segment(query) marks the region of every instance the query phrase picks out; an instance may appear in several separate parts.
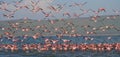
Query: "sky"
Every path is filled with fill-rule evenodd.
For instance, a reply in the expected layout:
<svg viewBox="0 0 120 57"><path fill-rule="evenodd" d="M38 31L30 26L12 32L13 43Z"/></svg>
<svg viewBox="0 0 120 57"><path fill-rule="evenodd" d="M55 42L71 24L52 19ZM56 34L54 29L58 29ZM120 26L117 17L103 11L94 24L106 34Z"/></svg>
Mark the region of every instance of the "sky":
<svg viewBox="0 0 120 57"><path fill-rule="evenodd" d="M63 15L64 12L69 12L71 15L75 13L80 14L83 12L81 10L80 12L80 7L69 7L69 5L76 3L81 3L88 2L83 6L82 7L83 9L87 9L98 10L98 8L102 8L101 7L106 9L106 12L102 12L98 15L113 15L117 13L113 12L113 9L116 10L120 11L120 5L119 7L120 3L120 0L40 0L39 4L37 5L42 8L43 8L45 12L49 13L50 11L53 13L51 14L55 16L53 17L48 17L49 19L53 19L66 18L70 18L67 16L68 17L64 16ZM15 18L8 18L3 16L3 14L5 14L10 13L5 11L4 11L0 9L0 20L10 20L21 19L27 17L31 19L42 19L46 18L44 16L40 11L36 13L34 13L27 9L21 9L15 12L14 17ZM66 4L60 12L58 13L53 12L52 10L48 9L48 6L51 5L55 7L57 7L57 4L62 4L60 5ZM7 9L11 10L15 10L15 6L14 8L13 4L14 6L16 1L20 1L20 0L0 0L1 1L6 1L4 2L8 3ZM30 1L31 0L21 0L22 1L21 4L22 5L29 5L31 4ZM93 12L89 12L85 14L80 17L86 17L90 16L95 15ZM32 1L36 2L39 0L34 0ZM0 8L2 7L0 3ZM120 12L118 13L116 14L120 14ZM29 7L30 9L32 8L30 7Z"/></svg>

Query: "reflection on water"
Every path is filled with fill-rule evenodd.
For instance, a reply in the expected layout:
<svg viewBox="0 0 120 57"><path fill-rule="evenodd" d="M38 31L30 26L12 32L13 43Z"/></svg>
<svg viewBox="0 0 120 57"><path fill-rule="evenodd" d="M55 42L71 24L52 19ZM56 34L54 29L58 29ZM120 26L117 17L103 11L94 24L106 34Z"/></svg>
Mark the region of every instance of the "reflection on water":
<svg viewBox="0 0 120 57"><path fill-rule="evenodd" d="M73 52L69 51L63 52L61 51L57 52L59 51L54 52L50 51L44 52L38 52L40 53L36 52L31 52L27 53L21 52L9 53L11 52L4 53L6 52L0 52L0 57L120 57L120 52L114 51L115 50L112 51L108 52L110 51L99 52L95 51L97 52L93 51L95 52L91 51L75 51Z"/></svg>

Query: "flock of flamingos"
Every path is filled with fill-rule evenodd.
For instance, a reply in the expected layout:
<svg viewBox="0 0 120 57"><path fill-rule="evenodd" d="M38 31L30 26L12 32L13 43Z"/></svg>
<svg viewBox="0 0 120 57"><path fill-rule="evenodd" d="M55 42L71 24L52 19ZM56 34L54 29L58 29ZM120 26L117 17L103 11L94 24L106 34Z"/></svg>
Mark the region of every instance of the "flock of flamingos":
<svg viewBox="0 0 120 57"><path fill-rule="evenodd" d="M19 0L21 1L15 1L12 3L10 4L16 9L12 10L11 10L7 7L9 7L9 3L8 3L4 1L0 1L0 11L4 12L2 16L6 18L11 19L15 17L14 13L15 14L18 11L24 9L26 9L33 13L33 14L38 13L38 12L43 14L44 19L49 21L50 24L54 25L57 21L54 20L49 18L50 17L56 18L55 14L62 14L63 17L73 18L72 17L80 18L81 16L90 12L95 13L93 14L95 15L90 17L93 23L94 22L101 22L97 19L100 18L99 14L107 12L107 9L102 7L97 9L98 10L90 9L86 9L82 8L88 3L86 2L80 3L74 2L71 4L56 4L55 6L51 4L48 4L47 11L46 11L42 8L39 5L40 0L37 1L29 0L30 2L30 4L28 5L22 4L23 0ZM81 34L76 33L75 26L72 22L67 22L66 25L68 25L71 29L72 30L68 30L64 28L55 27L53 28L55 32L57 32L61 31L60 33L55 35L59 40L55 40L47 38L44 39L44 44L38 43L40 44L23 44L21 45L21 49L26 52L29 52L31 50L35 50L39 52L44 51L52 50L53 51L73 51L80 50L84 51L88 50L97 51L109 51L113 50L120 51L120 43L104 43L94 44L96 43L89 44L83 43L77 44L73 44L72 45L71 40L67 39L62 39L62 36L66 35L71 37L75 37L82 36ZM42 32L51 34L54 33L45 26L47 25L38 26L40 25L38 25L33 28L23 28L19 25L22 23L16 22L18 23L7 23L9 24L11 28L6 28L0 25L0 31L4 31L3 34L0 34L0 42L4 41L1 39L5 38L5 37L13 42L17 42L18 41L22 42L29 37L27 34L23 35L22 34L23 38L22 40L18 40L13 34L18 30L22 31L23 33L26 32L30 31L34 31L38 29L43 29ZM92 30L93 31L88 31L86 30L86 33L87 35L92 34L96 34L96 31L99 30L104 32L105 31L108 29L114 29L119 32L120 32L120 28L113 25L106 25L98 28L94 27L92 27L89 25L83 25L82 28L86 29L91 28ZM11 52L14 52L19 50L19 46L16 43L12 44L4 44L0 43L0 51L5 50L7 52L9 50L11 50ZM65 7L74 8L80 8L81 13L80 14L76 13L73 13L73 14L69 12L61 12L63 11ZM118 17L119 17L120 10L112 9L111 9L116 15L109 16L105 17L105 20L108 20L113 19L113 21ZM44 36L40 33L36 33L30 37L36 40L41 36ZM87 40L92 41L95 39L93 38L88 37L90 36L85 36L84 39ZM59 21L65 21L62 17ZM29 19L29 17L25 17L22 19ZM26 21L25 21L21 24L25 24L28 22ZM111 40L111 37L108 37L107 40ZM58 43L58 42L62 40L62 43ZM15 29L15 31L12 31L12 29ZM40 22L40 20L37 21Z"/></svg>

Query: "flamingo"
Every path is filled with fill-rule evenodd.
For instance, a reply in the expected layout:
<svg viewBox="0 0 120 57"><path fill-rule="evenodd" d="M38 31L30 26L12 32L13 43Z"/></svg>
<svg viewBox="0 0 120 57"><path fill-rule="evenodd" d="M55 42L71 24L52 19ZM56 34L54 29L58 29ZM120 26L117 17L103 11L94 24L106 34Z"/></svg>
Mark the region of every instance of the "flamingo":
<svg viewBox="0 0 120 57"><path fill-rule="evenodd" d="M102 11L106 12L106 9L104 8L100 8L99 7L98 12L102 12Z"/></svg>

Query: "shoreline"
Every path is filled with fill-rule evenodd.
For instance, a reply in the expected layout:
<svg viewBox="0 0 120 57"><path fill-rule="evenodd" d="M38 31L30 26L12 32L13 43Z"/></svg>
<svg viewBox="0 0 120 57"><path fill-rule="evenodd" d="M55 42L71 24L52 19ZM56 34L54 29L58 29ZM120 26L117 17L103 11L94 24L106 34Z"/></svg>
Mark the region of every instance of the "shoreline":
<svg viewBox="0 0 120 57"><path fill-rule="evenodd" d="M78 36L109 36L114 35L112 36L116 35L114 36L118 35L119 37L120 33L120 25L119 27L120 21L120 17L116 15L114 16L112 15L111 17L111 14L109 18L111 19L105 19L109 16L103 16L98 18L97 21L99 22L95 22L91 19L90 18L86 19L87 18L79 19L80 18L76 19L56 19L52 20L54 19L48 20L38 20L26 19L14 20L4 21L0 21L0 36L12 35L13 36L21 36L25 35L30 36L38 35L39 37L39 35L48 36L55 36L59 34L62 34L64 36L71 36L69 35Z"/></svg>
<svg viewBox="0 0 120 57"><path fill-rule="evenodd" d="M111 37L114 36L120 36L120 34L102 34L104 35L100 34L98 35L78 35L74 36L70 35L63 35L59 37L68 37L66 36L71 37L89 37L96 36L94 37L105 36ZM55 36L59 38L57 35L41 35L39 36L38 37L38 38L42 36L43 37L50 37ZM12 38L17 37L32 37L34 36L29 36L21 35L17 35L19 36L15 36ZM10 37L8 36L2 35L4 36L0 36L0 38L5 37Z"/></svg>

